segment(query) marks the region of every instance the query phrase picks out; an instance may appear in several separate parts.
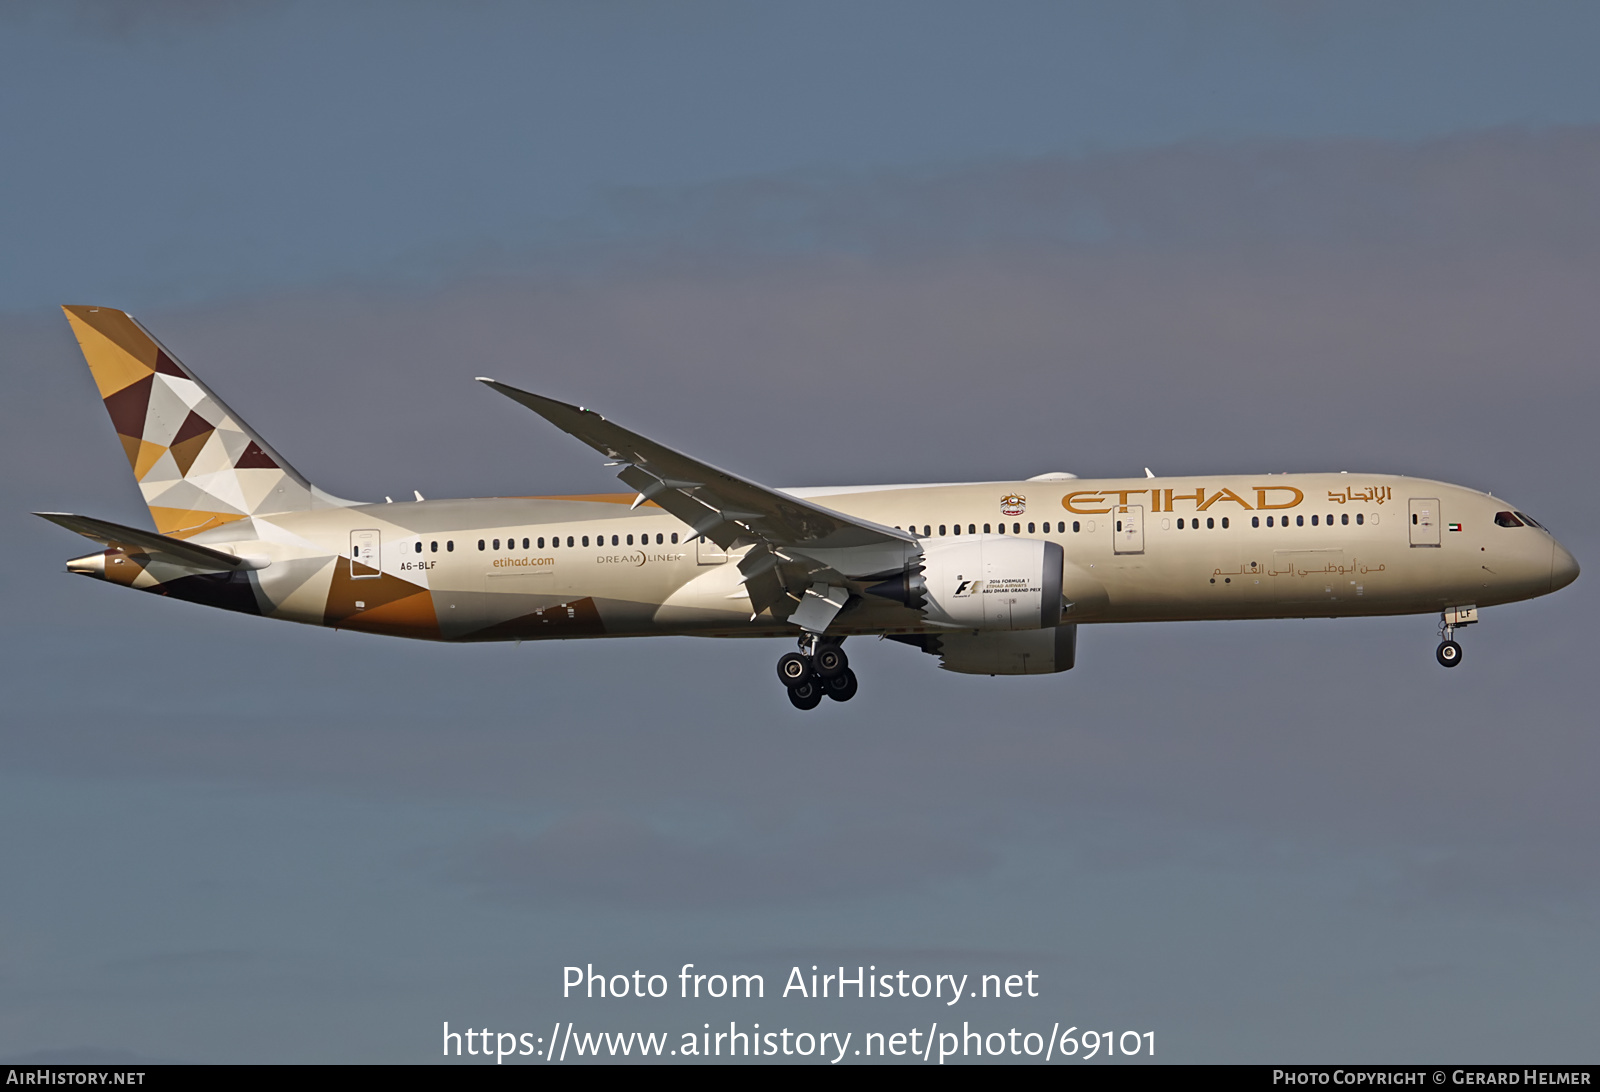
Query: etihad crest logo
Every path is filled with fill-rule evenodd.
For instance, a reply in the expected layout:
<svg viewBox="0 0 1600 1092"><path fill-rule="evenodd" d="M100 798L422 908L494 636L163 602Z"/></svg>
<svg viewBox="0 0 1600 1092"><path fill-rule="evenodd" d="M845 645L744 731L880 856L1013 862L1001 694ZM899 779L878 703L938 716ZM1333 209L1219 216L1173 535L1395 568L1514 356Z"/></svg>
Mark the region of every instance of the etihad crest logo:
<svg viewBox="0 0 1600 1092"><path fill-rule="evenodd" d="M1026 496L1019 494L1012 493L1001 498L1000 505L1002 513L1009 517L1019 516L1024 513L1026 506Z"/></svg>

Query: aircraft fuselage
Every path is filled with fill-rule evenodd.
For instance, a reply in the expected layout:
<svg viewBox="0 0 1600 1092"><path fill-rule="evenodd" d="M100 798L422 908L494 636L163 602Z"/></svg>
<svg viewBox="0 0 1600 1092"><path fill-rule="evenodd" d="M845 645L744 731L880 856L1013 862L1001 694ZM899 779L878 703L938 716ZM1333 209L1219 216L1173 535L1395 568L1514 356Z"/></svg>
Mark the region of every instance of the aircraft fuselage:
<svg viewBox="0 0 1600 1092"><path fill-rule="evenodd" d="M1496 514L1516 511L1510 503L1460 486L1410 477L1342 473L1046 481L786 490L848 515L912 531L928 549L985 534L1056 542L1065 556L1065 621L1091 623L1406 614L1517 601L1552 592L1577 574L1572 558L1549 533L1520 516L1517 527L1497 525ZM197 533L188 540L248 558L251 569L213 576L163 572L161 562L111 549L101 565L74 563L78 569L161 594L292 621L408 637L460 641L678 634L728 636L792 636L793 627L753 613L737 563L742 550L724 551L651 503L630 510L631 493L579 498L505 498L384 503L260 517ZM926 633L947 630L897 606L858 600L839 613L829 634Z"/></svg>

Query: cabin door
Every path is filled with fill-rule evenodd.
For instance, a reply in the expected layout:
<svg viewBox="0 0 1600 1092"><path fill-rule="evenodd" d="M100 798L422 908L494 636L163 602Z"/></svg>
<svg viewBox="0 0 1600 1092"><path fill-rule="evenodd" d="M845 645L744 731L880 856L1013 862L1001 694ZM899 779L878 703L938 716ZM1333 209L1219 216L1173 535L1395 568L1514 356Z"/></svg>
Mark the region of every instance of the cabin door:
<svg viewBox="0 0 1600 1092"><path fill-rule="evenodd" d="M380 531L376 529L356 530L350 532L350 575L352 579L375 578L381 576L381 559L380 554L381 538Z"/></svg>
<svg viewBox="0 0 1600 1092"><path fill-rule="evenodd" d="M1112 513L1114 554L1142 554L1144 550L1143 517L1144 508L1140 505L1129 505L1124 509L1120 508Z"/></svg>
<svg viewBox="0 0 1600 1092"><path fill-rule="evenodd" d="M1441 527L1439 519L1439 500L1435 498L1411 498L1409 502L1410 542L1411 547L1439 547L1441 543Z"/></svg>

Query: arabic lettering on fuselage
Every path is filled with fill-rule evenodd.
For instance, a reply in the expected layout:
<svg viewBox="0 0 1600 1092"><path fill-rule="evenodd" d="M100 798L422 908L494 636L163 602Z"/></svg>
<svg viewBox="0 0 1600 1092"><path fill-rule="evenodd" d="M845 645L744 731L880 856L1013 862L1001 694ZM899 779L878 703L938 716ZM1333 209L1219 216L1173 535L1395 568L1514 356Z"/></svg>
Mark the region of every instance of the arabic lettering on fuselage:
<svg viewBox="0 0 1600 1092"><path fill-rule="evenodd" d="M1380 504L1392 498L1392 488L1385 486L1372 486L1361 490L1348 487L1341 491L1328 490L1328 497L1330 501L1343 504L1353 501L1357 501Z"/></svg>
<svg viewBox="0 0 1600 1092"><path fill-rule="evenodd" d="M1319 568L1302 568L1291 561L1288 568L1266 570L1266 576L1304 576L1316 574L1364 575L1371 573L1386 571L1386 563L1370 564L1364 563L1357 559L1353 559L1347 564L1337 561L1331 561ZM1214 570L1215 575L1222 575L1221 570Z"/></svg>

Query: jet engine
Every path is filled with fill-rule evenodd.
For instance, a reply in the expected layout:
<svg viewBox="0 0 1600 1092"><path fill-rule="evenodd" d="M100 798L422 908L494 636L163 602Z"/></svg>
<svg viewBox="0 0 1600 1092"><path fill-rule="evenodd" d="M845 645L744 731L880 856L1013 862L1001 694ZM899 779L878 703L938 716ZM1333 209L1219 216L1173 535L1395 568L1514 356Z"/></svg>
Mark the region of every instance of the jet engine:
<svg viewBox="0 0 1600 1092"><path fill-rule="evenodd" d="M1063 551L1058 543L1005 536L975 536L953 541L925 542L919 571L912 568L867 589L872 594L893 599L922 612L931 620L972 630L1031 630L1055 627L1062 622Z"/></svg>

